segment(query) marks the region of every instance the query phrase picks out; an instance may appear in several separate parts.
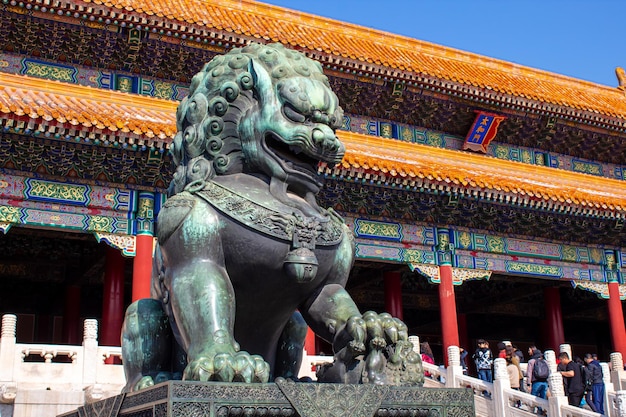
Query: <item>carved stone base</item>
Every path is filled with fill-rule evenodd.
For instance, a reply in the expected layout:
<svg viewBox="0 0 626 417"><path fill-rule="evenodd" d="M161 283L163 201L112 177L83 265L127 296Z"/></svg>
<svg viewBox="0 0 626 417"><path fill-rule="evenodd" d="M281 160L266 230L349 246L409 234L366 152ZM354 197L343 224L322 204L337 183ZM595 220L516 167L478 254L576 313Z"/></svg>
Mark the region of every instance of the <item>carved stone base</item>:
<svg viewBox="0 0 626 417"><path fill-rule="evenodd" d="M230 416L317 417L385 417L389 416L474 417L474 397L470 389L396 387L392 386L303 383L278 380L275 384L208 383L179 381L169 381L136 393L123 394L81 407L75 411L63 414L62 417L224 417Z"/></svg>

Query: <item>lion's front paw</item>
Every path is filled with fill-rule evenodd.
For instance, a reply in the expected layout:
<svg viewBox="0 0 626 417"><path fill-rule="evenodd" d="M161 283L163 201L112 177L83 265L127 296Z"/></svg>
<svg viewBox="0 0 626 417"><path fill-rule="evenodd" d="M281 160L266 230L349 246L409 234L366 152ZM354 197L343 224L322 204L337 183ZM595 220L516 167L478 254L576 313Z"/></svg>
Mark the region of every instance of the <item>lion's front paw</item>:
<svg viewBox="0 0 626 417"><path fill-rule="evenodd" d="M183 374L183 380L208 381L237 382L254 383L252 382L264 383L269 381L269 366L259 355L252 355L243 351L238 352L223 352L215 354L201 355L189 362Z"/></svg>

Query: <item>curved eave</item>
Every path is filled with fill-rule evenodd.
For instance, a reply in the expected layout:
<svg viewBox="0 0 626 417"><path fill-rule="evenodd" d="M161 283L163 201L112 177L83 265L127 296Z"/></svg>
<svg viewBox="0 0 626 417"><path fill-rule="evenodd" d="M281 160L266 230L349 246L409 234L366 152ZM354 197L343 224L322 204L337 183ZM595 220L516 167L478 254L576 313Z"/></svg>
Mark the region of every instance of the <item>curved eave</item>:
<svg viewBox="0 0 626 417"><path fill-rule="evenodd" d="M347 151L341 164L332 168L321 165L319 169L328 174L415 190L427 189L455 193L507 203L576 213L614 217L626 217L626 183L622 181L522 163L502 160L473 153L436 148L418 144L342 131L337 131L339 138L345 143ZM5 131L23 134L51 136L61 140L96 139L112 146L131 144L163 149L168 148L176 132L175 112L178 102L63 83L0 73L0 122Z"/></svg>
<svg viewBox="0 0 626 417"><path fill-rule="evenodd" d="M175 120L175 112L178 102L158 99L136 95L22 76L0 73L0 111L4 120L4 126L28 132L52 133L63 136L70 130L75 137L86 137L90 135L104 136L106 140L132 144L138 139L144 144L161 147L174 136L176 131Z"/></svg>
<svg viewBox="0 0 626 417"><path fill-rule="evenodd" d="M335 168L325 167L321 168L327 174L375 184L379 183L396 186L410 190L434 190L505 203L578 214L613 217L624 217L626 209L626 183L622 181L511 161L507 161L472 153L431 147L423 145L341 131L337 134L345 144L347 151L341 164Z"/></svg>

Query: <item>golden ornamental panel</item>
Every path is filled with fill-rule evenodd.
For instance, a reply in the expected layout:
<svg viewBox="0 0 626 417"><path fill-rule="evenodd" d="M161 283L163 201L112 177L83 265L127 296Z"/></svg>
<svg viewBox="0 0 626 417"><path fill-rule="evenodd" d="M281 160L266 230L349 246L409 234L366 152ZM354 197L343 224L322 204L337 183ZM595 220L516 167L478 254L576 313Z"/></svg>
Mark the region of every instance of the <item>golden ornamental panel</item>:
<svg viewBox="0 0 626 417"><path fill-rule="evenodd" d="M86 201L86 196L87 187L80 185L65 184L32 179L28 180L28 195L34 197L44 198L48 199L61 200L69 202L78 202L82 203Z"/></svg>
<svg viewBox="0 0 626 417"><path fill-rule="evenodd" d="M580 288L597 294L601 298L605 299L609 299L609 285L603 282L585 281L573 281L572 283L575 288ZM620 300L626 300L626 284L619 284L619 292Z"/></svg>
<svg viewBox="0 0 626 417"><path fill-rule="evenodd" d="M105 242L110 246L121 250L125 256L132 257L136 256L136 237L131 235L122 235L105 233L101 233L95 232L94 235L98 242Z"/></svg>
<svg viewBox="0 0 626 417"><path fill-rule="evenodd" d="M439 267L436 265L416 263L409 263L408 265L412 271L416 271L421 274L427 277L430 283L440 283L440 274Z"/></svg>
<svg viewBox="0 0 626 417"><path fill-rule="evenodd" d="M453 285L461 285L464 281L477 280L482 279L489 280L492 274L492 271L467 268L452 268L453 278Z"/></svg>
<svg viewBox="0 0 626 417"><path fill-rule="evenodd" d="M0 222L7 223L20 223L20 209L16 207L8 206L0 206Z"/></svg>

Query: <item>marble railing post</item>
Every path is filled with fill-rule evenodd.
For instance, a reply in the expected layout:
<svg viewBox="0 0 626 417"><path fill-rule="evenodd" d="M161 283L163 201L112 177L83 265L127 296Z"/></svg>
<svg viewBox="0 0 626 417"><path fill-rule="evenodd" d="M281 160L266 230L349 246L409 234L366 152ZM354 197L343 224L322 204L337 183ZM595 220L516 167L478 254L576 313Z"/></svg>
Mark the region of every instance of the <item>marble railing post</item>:
<svg viewBox="0 0 626 417"><path fill-rule="evenodd" d="M569 357L569 358L573 360L573 358L571 346L570 344L561 344L559 347L559 353L564 352L568 353Z"/></svg>
<svg viewBox="0 0 626 417"><path fill-rule="evenodd" d="M98 330L98 322L94 319L87 319L84 321L83 350L82 358L83 362L82 366L83 368L83 386L89 386L95 384L98 365L102 362L102 358L98 358L98 342L97 338Z"/></svg>
<svg viewBox="0 0 626 417"><path fill-rule="evenodd" d="M617 416L626 416L626 390L616 391L616 398ZM609 409L605 409L605 411L607 410Z"/></svg>
<svg viewBox="0 0 626 417"><path fill-rule="evenodd" d="M418 336L413 335L408 337L408 341L412 343L413 348L412 351L418 354L421 354L420 349L420 341L419 336Z"/></svg>
<svg viewBox="0 0 626 417"><path fill-rule="evenodd" d="M12 403L15 399L17 391L17 385L14 380L16 343L16 333L17 317L12 314L6 314L2 316L2 324L0 336L0 402L5 403Z"/></svg>
<svg viewBox="0 0 626 417"><path fill-rule="evenodd" d="M495 417L504 417L507 415L508 401L507 396L503 390L511 388L507 370L506 360L502 358L496 358L494 362L494 374L492 398L491 404L493 415Z"/></svg>
<svg viewBox="0 0 626 417"><path fill-rule="evenodd" d="M563 382L563 378L560 373L555 371L550 373L548 380L550 392L550 396L548 399L549 405L548 416L555 416L553 417L561 416L561 407L568 404L568 399L565 394L564 386Z"/></svg>
<svg viewBox="0 0 626 417"><path fill-rule="evenodd" d="M565 394L562 374L557 372L556 353L552 350L548 350L544 352L544 357L548 364L550 369L550 374L548 379L548 383L551 396L548 399L549 405L548 416L560 416L560 409L562 405L568 404L568 400Z"/></svg>
<svg viewBox="0 0 626 417"><path fill-rule="evenodd" d="M460 386L457 382L457 378L463 374L462 367L460 363L460 350L458 346L453 345L448 347L448 367L446 373L446 380L445 387L456 388Z"/></svg>
<svg viewBox="0 0 626 417"><path fill-rule="evenodd" d="M554 351L552 350L546 350L544 353L544 358L547 362L550 368L551 373L557 372L556 371L557 367L556 360L556 355Z"/></svg>
<svg viewBox="0 0 626 417"><path fill-rule="evenodd" d="M2 316L2 324L0 342L0 381L12 381L13 379L16 338L16 329L17 317L12 314L6 314Z"/></svg>
<svg viewBox="0 0 626 417"><path fill-rule="evenodd" d="M611 369L611 381L615 390L617 391L626 389L626 383L622 382L626 379L626 373L624 370L624 364L622 354L619 352L615 352L610 354Z"/></svg>

